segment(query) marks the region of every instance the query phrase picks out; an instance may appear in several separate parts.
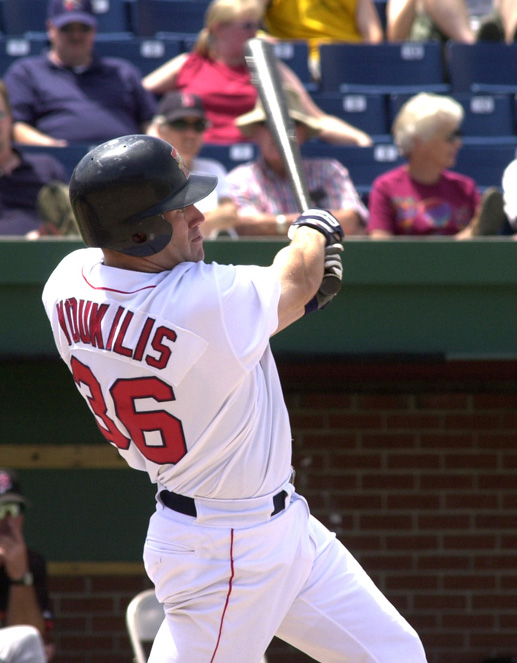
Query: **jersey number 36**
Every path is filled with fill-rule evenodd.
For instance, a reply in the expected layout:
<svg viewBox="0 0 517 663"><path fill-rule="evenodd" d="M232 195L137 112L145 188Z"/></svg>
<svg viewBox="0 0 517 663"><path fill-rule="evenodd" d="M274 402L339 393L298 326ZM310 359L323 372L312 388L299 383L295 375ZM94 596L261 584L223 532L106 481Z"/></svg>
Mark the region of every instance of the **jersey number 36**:
<svg viewBox="0 0 517 663"><path fill-rule="evenodd" d="M119 379L112 385L109 391L114 404L117 417L129 433L128 438L118 429L114 421L108 414L108 410L101 386L91 369L73 356L71 362L72 374L79 389L83 384L91 392L86 397L92 411L95 415L98 426L105 438L120 449L127 450L132 441L145 458L159 464L176 463L186 454L187 450L181 421L165 410L141 411L136 410L136 401L140 399L152 399L162 403L174 401L175 397L172 387L155 376L131 379ZM145 433L153 433L153 445L147 442ZM155 444L157 433L161 438L161 443Z"/></svg>

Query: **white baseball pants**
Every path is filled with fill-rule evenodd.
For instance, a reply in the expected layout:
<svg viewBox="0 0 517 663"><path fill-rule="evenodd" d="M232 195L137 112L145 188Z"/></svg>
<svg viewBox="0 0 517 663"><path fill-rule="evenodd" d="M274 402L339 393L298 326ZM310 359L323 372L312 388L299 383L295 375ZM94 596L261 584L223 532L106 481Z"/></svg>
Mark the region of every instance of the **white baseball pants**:
<svg viewBox="0 0 517 663"><path fill-rule="evenodd" d="M425 654L418 635L378 589L350 553L333 534L310 514L306 501L295 493L287 509L261 524L237 529L196 524L195 518L177 513L159 505L151 519L144 551L146 570L155 585L158 599L164 604L166 619L154 643L149 663L258 663L274 635L323 663L426 663Z"/></svg>

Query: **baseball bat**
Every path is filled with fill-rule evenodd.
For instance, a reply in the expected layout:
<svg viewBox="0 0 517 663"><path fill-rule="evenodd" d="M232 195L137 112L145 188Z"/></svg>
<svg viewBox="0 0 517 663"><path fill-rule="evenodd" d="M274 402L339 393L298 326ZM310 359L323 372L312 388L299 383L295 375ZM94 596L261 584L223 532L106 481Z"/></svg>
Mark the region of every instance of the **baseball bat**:
<svg viewBox="0 0 517 663"><path fill-rule="evenodd" d="M245 43L245 57L248 68L251 74L252 82L257 89L266 117L267 123L282 157L286 171L293 189L300 214L311 207L310 199L301 157L300 148L295 136L295 125L289 114L285 93L283 87L273 46L271 42L258 38L252 38Z"/></svg>
<svg viewBox="0 0 517 663"><path fill-rule="evenodd" d="M266 120L283 160L286 171L293 189L299 212L303 213L312 207L299 145L295 135L295 124L289 114L286 97L281 78L277 60L272 43L260 38L252 38L245 43L245 55L246 63L251 75L252 82L257 89L266 116ZM333 275L327 275L322 284L326 294L333 294L338 292L341 287L341 280Z"/></svg>

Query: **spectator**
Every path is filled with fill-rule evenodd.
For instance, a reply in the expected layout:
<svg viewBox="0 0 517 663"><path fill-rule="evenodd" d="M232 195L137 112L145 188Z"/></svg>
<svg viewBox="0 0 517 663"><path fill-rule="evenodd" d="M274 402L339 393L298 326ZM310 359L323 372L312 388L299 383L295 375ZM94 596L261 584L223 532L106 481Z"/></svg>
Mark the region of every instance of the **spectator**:
<svg viewBox="0 0 517 663"><path fill-rule="evenodd" d="M238 207L239 221L235 229L242 235L286 235L289 226L299 215L292 187L284 166L282 157L266 124L265 112L258 100L254 110L239 117L236 121L237 125L258 144L260 154L257 160L234 168L227 176L232 196ZM354 187L347 170L335 159L314 158L303 160L312 206L330 210L340 223L345 233L349 235L365 234L368 213ZM306 139L319 136L322 127L318 120L305 114L298 96L294 90L286 88L286 93L290 116L295 123L295 134L300 146Z"/></svg>
<svg viewBox="0 0 517 663"><path fill-rule="evenodd" d="M207 122L201 98L197 95L174 91L164 96L158 106L157 113L147 133L166 140L179 151L188 170L193 174L212 175L218 178L217 188L195 205L204 214L205 220L201 226L204 237L216 237L219 231L233 228L237 220L237 209L230 196L229 188L226 182L227 170L221 163L215 160L197 157L203 145L203 133L207 126Z"/></svg>
<svg viewBox="0 0 517 663"><path fill-rule="evenodd" d="M141 73L130 63L120 58L99 58L93 51L96 32L96 18L92 11L90 0L77 0L73 3L66 0L50 0L47 26L50 50L43 55L21 58L10 66L5 75L5 81L12 103L14 122L14 137L17 142L26 144L63 146L69 143L97 143L122 135L144 132L155 111L155 99L141 86Z"/></svg>
<svg viewBox="0 0 517 663"><path fill-rule="evenodd" d="M394 141L408 163L387 172L374 180L369 198L369 208L370 216L368 230L372 237L383 238L395 235L418 236L441 235L454 235L459 239L480 235L494 235L500 231L504 222L501 193L494 189L487 189L481 206L481 199L475 181L468 177L451 171L462 143L460 127L463 117L463 107L452 98L433 94L420 93L407 101L396 116L393 127Z"/></svg>
<svg viewBox="0 0 517 663"><path fill-rule="evenodd" d="M47 658L49 661L54 651L51 635L53 620L47 586L46 562L41 554L28 548L23 534L24 512L28 502L22 493L19 479L17 473L11 469L1 468L0 473L0 640L0 652L4 643L12 637L11 643L18 642L21 634L21 640L25 641L25 635L29 635L29 641L35 641L30 633L24 634L20 631L5 633L6 627L27 626L35 628L44 639Z"/></svg>
<svg viewBox="0 0 517 663"><path fill-rule="evenodd" d="M202 99L210 125L205 132L205 142L224 144L249 140L233 122L238 116L253 109L258 95L245 62L244 47L246 41L255 36L259 27L262 11L261 0L212 0L207 10L204 27L199 36L192 53L180 54L145 77L143 83L146 88L159 96L176 89L199 95ZM319 119L322 124L321 138L332 143L371 145L371 139L367 134L336 117L328 115L316 106L298 78L284 63L280 63L281 74L288 84L299 92L306 113Z"/></svg>
<svg viewBox="0 0 517 663"><path fill-rule="evenodd" d="M388 0L387 9L387 36L390 41L401 41L405 40L422 41L435 40L443 43L449 40L472 44L476 41L505 41L509 43L515 41L517 22L517 3L513 0Z"/></svg>
<svg viewBox="0 0 517 663"><path fill-rule="evenodd" d="M25 153L14 147L12 141L12 114L6 87L0 80L0 171L2 175L0 179L0 235L24 235L29 232L35 232L43 223L39 212L38 199L44 190L50 187L55 188L65 185L67 178L63 166L50 155ZM53 234L61 234L60 230L47 220L44 226L54 230Z"/></svg>
<svg viewBox="0 0 517 663"><path fill-rule="evenodd" d="M333 0L325 2L318 0L263 0L265 6L264 25L270 34L280 39L307 40L309 44L311 69L315 79L319 79L319 56L318 47L321 43L334 41L349 42L380 43L384 40L383 28L373 0Z"/></svg>

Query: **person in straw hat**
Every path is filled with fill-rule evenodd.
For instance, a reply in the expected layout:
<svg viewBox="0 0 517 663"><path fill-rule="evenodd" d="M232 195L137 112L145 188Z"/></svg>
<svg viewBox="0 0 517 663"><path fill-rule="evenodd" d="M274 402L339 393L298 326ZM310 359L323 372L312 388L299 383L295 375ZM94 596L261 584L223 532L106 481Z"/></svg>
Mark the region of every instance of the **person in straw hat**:
<svg viewBox="0 0 517 663"><path fill-rule="evenodd" d="M253 110L238 117L235 123L245 135L251 138L258 145L259 155L256 160L239 166L230 171L227 178L231 195L238 208L239 220L235 228L240 235L285 235L290 225L299 215L295 196L281 154L267 125L264 110L259 99ZM364 235L368 216L367 210L356 190L346 168L338 160L326 158L304 158L303 163L312 206L328 209L339 221L346 235ZM295 135L300 146L308 139L319 137L321 130L321 120L306 114L296 91L291 88L285 88L289 113L295 124Z"/></svg>

